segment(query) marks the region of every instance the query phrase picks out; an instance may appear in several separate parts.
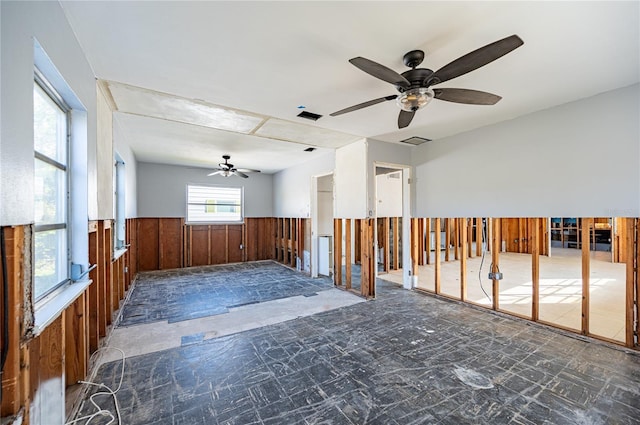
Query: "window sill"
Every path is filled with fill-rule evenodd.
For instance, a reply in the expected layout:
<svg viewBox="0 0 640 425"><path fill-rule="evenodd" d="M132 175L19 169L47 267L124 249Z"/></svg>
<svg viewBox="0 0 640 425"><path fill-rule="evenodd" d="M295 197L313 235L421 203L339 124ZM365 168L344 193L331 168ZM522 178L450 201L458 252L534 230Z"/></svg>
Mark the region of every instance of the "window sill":
<svg viewBox="0 0 640 425"><path fill-rule="evenodd" d="M112 261L114 261L118 259L127 252L128 248L127 247L123 247L115 250L113 256Z"/></svg>
<svg viewBox="0 0 640 425"><path fill-rule="evenodd" d="M81 295L93 281L89 279L88 279L67 284L55 293L54 297L38 306L37 304L35 311L35 320L33 332L35 336L39 335L50 324L68 307Z"/></svg>

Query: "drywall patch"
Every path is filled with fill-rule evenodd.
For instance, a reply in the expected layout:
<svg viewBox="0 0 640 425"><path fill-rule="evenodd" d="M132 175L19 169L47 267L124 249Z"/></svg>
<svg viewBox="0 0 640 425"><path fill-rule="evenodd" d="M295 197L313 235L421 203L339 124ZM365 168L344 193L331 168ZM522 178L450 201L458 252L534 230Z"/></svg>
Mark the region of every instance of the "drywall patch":
<svg viewBox="0 0 640 425"><path fill-rule="evenodd" d="M455 368L454 373L463 383L474 388L481 389L490 389L494 387L494 386L490 379L479 373L475 371L470 369L460 368Z"/></svg>

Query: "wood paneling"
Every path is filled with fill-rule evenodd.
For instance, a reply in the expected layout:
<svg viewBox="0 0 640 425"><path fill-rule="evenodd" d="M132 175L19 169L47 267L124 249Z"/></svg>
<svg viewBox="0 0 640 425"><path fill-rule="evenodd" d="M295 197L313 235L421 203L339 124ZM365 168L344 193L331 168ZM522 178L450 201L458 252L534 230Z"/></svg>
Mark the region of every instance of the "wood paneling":
<svg viewBox="0 0 640 425"><path fill-rule="evenodd" d="M150 271L159 269L159 221L155 218L139 218L137 221L137 232L138 236L137 245L138 271Z"/></svg>
<svg viewBox="0 0 640 425"><path fill-rule="evenodd" d="M203 225L194 225L189 227L189 245L190 259L189 266L200 266L209 264L209 251L210 249L209 226Z"/></svg>
<svg viewBox="0 0 640 425"><path fill-rule="evenodd" d="M228 226L217 225L213 226L209 226L209 238L210 242L209 257L207 264L223 264L228 263L228 250L227 227Z"/></svg>
<svg viewBox="0 0 640 425"><path fill-rule="evenodd" d="M243 225L231 225L227 227L228 231L227 248L228 255L227 262L234 263L243 261L243 252L242 248L243 244Z"/></svg>
<svg viewBox="0 0 640 425"><path fill-rule="evenodd" d="M180 218L164 218L158 220L158 248L159 256L158 263L159 269L168 269L179 268L183 266L182 261L183 256L182 252L183 246L183 239L182 241L184 219Z"/></svg>
<svg viewBox="0 0 640 425"><path fill-rule="evenodd" d="M84 293L72 304L64 311L65 321L65 368L67 384L73 384L87 376L88 368L89 348L87 342L87 321L85 317L86 307L85 300L86 300Z"/></svg>

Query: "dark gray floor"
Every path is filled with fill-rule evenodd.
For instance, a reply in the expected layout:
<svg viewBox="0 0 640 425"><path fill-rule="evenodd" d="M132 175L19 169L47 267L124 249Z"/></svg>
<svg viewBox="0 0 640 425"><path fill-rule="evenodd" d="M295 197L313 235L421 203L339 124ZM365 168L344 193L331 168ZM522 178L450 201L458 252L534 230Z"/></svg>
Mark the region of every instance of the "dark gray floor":
<svg viewBox="0 0 640 425"><path fill-rule="evenodd" d="M170 323L218 314L226 313L228 308L299 295L308 295L334 287L330 278L309 279L304 275L275 262L260 262L187 268L154 272L140 273L130 298L123 308L122 318L118 326L127 326L166 320Z"/></svg>
<svg viewBox="0 0 640 425"><path fill-rule="evenodd" d="M597 343L584 341L523 321L501 316L456 303L400 289L379 280L376 300L225 337L200 342L178 348L127 359L123 388L117 395L126 424L440 424L640 424L640 357ZM100 369L98 379L113 387L120 376L120 362L111 362ZM92 410L85 404L83 414ZM93 420L92 425L108 421Z"/></svg>

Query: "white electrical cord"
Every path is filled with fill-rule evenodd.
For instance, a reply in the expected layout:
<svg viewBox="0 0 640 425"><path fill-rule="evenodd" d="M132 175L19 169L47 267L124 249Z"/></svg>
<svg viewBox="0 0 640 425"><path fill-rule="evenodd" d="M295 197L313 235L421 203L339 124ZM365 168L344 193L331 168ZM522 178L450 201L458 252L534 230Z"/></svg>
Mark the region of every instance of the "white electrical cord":
<svg viewBox="0 0 640 425"><path fill-rule="evenodd" d="M88 398L98 411L90 415L88 415L78 418L66 423L65 425L71 425L86 420L83 425L88 425L91 421L97 417L109 417L110 419L106 425L110 425L117 422L118 425L122 424L119 406L116 394L121 388L124 376L125 358L125 353L121 349L113 347L104 347L97 350L92 354L91 359L98 353L110 349L120 351L122 358L121 376L117 388L114 390L102 383L98 384L90 381L78 381L78 383L94 386L104 389L106 391L100 391L93 394ZM98 405L94 398L100 395L110 395L113 397L116 413L116 417L111 411L104 409Z"/></svg>

